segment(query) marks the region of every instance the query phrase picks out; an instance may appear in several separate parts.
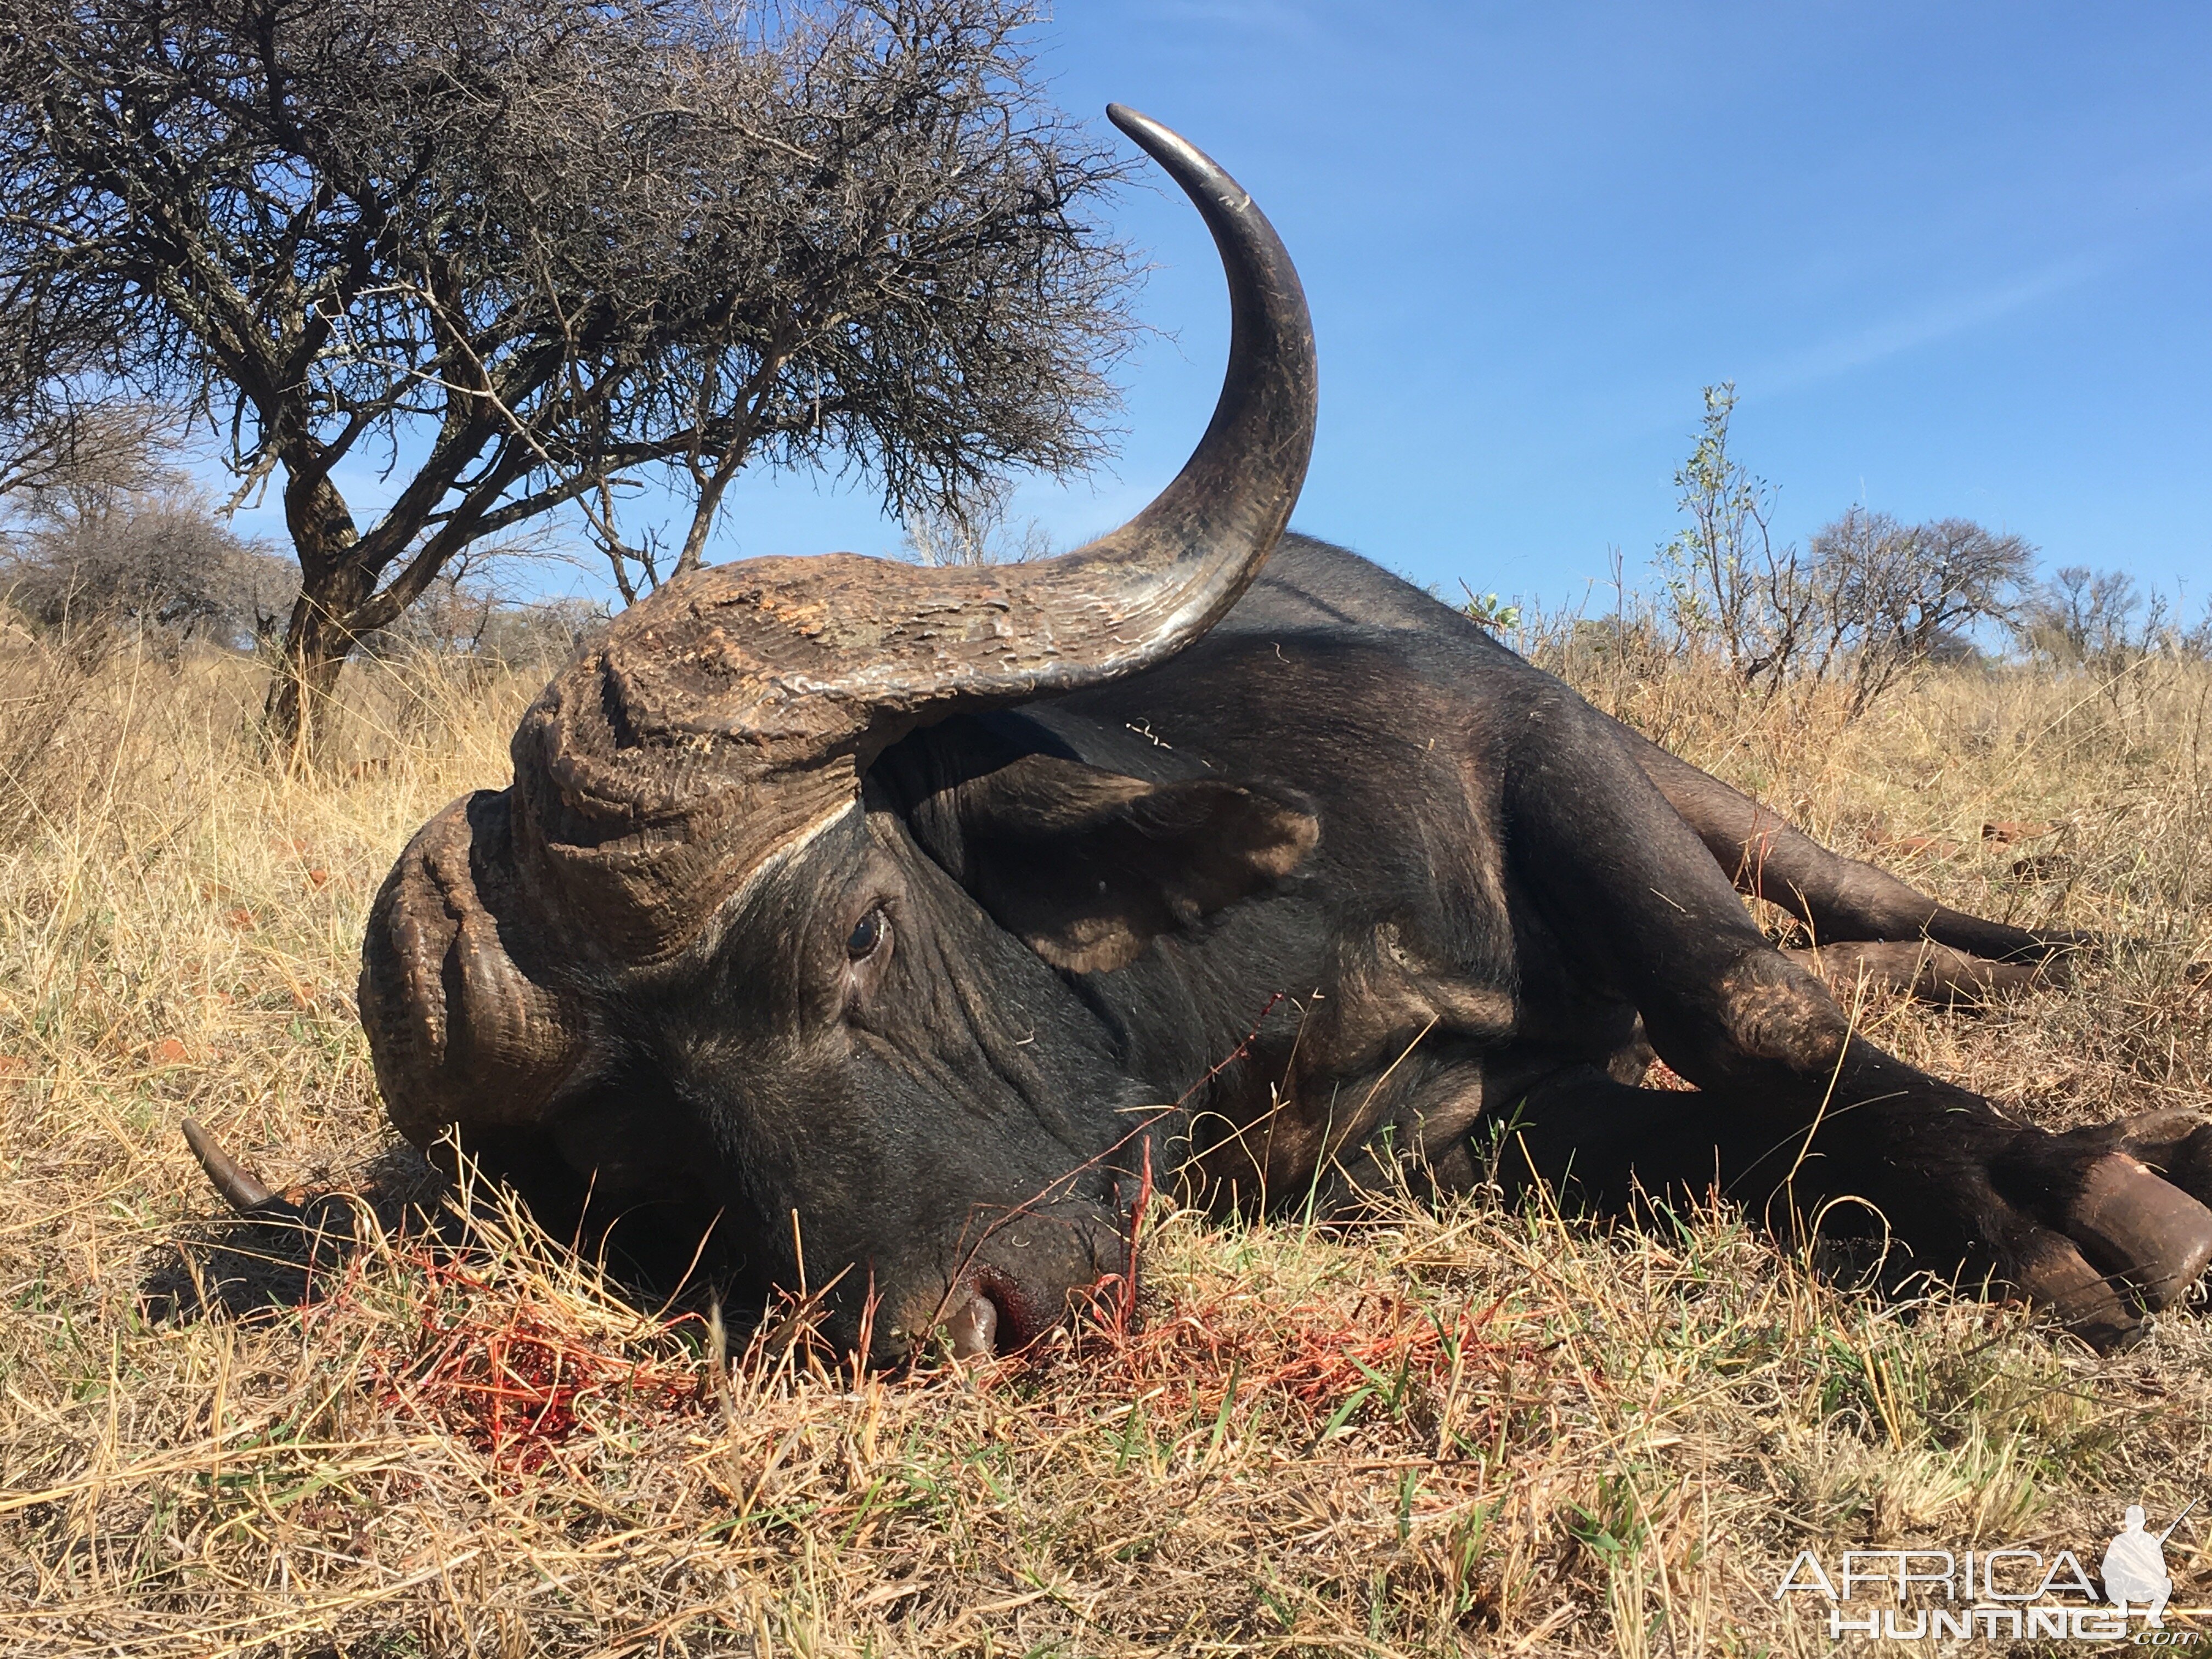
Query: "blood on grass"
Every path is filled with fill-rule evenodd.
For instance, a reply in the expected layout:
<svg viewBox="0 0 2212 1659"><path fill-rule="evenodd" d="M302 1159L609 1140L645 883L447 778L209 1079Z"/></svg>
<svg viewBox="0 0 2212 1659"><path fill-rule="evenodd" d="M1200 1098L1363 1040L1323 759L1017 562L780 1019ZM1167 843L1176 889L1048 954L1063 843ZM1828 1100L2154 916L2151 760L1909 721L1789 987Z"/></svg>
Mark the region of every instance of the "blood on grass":
<svg viewBox="0 0 2212 1659"><path fill-rule="evenodd" d="M406 1343L380 1345L368 1356L393 1402L427 1412L495 1460L526 1473L542 1467L558 1447L590 1425L589 1402L597 1401L652 1410L671 1410L696 1401L696 1368L629 1358L607 1352L560 1316L556 1305L513 1294L459 1262L422 1250L405 1261L428 1287ZM700 1316L689 1313L657 1324L647 1334L665 1335Z"/></svg>

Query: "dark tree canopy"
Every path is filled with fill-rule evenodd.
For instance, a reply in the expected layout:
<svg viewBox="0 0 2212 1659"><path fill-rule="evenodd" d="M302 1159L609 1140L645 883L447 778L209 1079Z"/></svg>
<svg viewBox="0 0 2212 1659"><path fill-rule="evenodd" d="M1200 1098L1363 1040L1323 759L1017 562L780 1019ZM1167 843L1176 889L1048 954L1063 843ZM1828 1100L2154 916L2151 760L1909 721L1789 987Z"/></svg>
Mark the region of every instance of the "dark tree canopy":
<svg viewBox="0 0 2212 1659"><path fill-rule="evenodd" d="M896 511L967 511L1012 467L1078 470L1100 456L1113 366L1129 338L1124 251L1085 217L1124 166L1044 100L1022 40L1034 9L1023 0L884 0L716 10L700 0L22 0L0 55L0 410L67 386L150 395L195 407L224 434L242 483L279 486L303 581L270 708L274 737L296 743L360 635L390 624L462 548L564 506L584 514L623 581L659 579L653 544L625 538L616 514L626 481L665 468L696 509L672 552L678 569L698 562L726 483L744 465L858 467ZM382 514L358 519L336 482L345 464L385 466L398 494Z"/></svg>

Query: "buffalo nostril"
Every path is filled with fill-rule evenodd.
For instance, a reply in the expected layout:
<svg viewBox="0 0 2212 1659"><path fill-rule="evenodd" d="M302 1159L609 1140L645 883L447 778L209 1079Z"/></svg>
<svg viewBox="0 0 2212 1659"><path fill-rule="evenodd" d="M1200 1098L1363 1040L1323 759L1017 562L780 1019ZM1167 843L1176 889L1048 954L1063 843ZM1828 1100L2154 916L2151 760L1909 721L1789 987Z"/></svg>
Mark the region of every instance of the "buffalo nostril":
<svg viewBox="0 0 2212 1659"><path fill-rule="evenodd" d="M953 1357L963 1361L988 1359L995 1355L995 1339L999 1318L997 1305L986 1295L979 1291L971 1295L948 1319L945 1328Z"/></svg>

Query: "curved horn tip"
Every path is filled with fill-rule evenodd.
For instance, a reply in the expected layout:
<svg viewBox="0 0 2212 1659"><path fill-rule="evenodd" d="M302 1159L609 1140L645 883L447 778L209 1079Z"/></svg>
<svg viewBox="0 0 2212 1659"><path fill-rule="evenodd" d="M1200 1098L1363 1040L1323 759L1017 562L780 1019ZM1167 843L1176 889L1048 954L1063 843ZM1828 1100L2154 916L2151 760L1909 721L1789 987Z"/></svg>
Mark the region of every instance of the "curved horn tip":
<svg viewBox="0 0 2212 1659"><path fill-rule="evenodd" d="M251 1213L268 1205L277 1195L228 1156L199 1122L186 1117L180 1125L186 1142L218 1193L241 1213Z"/></svg>
<svg viewBox="0 0 2212 1659"><path fill-rule="evenodd" d="M1110 100L1104 108L1109 120L1121 130L1133 135L1138 129L1157 127L1158 124L1127 106Z"/></svg>
<svg viewBox="0 0 2212 1659"><path fill-rule="evenodd" d="M1110 102L1105 106L1108 118L1115 126L1148 149L1164 144L1184 149L1195 149L1186 138L1161 122L1127 106L1116 102Z"/></svg>
<svg viewBox="0 0 2212 1659"><path fill-rule="evenodd" d="M1093 578L1106 563L1155 567L1161 575L1179 566L1176 597L1157 606L1163 626L1147 654L1157 661L1210 629L1244 591L1285 527L1307 471L1316 415L1317 386L1312 324L1302 287L1286 249L1248 191L1214 160L1175 131L1121 104L1107 106L1111 120L1169 173L1204 218L1221 258L1231 301L1230 357L1212 421L1180 474L1138 517L1065 557L1070 569Z"/></svg>
<svg viewBox="0 0 2212 1659"><path fill-rule="evenodd" d="M1176 131L1149 116L1119 103L1109 103L1105 108L1109 121L1182 182L1185 170L1227 179L1220 165Z"/></svg>

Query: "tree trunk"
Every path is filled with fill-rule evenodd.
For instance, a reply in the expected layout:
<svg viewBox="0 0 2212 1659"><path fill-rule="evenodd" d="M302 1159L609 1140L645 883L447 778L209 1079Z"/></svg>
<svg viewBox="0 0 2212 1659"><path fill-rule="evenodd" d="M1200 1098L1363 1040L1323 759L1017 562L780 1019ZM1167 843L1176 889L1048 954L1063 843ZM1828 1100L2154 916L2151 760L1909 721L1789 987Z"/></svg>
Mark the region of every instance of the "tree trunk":
<svg viewBox="0 0 2212 1659"><path fill-rule="evenodd" d="M302 581L264 706L263 739L265 753L289 769L304 766L320 744L344 662L357 641L349 620L374 592L377 574L361 562L355 526L343 500L326 478L315 477L312 483L287 489L286 507Z"/></svg>
<svg viewBox="0 0 2212 1659"><path fill-rule="evenodd" d="M356 568L343 564L322 573L321 580L306 579L294 609L264 706L264 743L270 756L290 769L304 765L322 744L343 666L358 639L343 620L368 597L368 584Z"/></svg>

